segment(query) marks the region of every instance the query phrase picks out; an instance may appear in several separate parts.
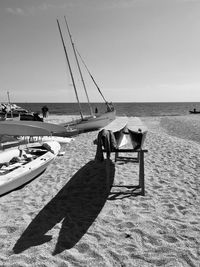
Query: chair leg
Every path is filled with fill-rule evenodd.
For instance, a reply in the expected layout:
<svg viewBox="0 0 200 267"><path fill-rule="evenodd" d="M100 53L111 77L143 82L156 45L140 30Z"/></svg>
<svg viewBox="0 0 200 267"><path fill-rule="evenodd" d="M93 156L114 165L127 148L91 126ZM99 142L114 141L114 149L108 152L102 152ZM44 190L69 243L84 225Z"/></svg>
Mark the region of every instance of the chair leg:
<svg viewBox="0 0 200 267"><path fill-rule="evenodd" d="M118 156L118 152L115 152L115 163L117 160Z"/></svg>
<svg viewBox="0 0 200 267"><path fill-rule="evenodd" d="M139 185L141 189L141 195L143 195L144 197L145 193L145 188L144 173L144 153L145 152L141 151L139 153Z"/></svg>
<svg viewBox="0 0 200 267"><path fill-rule="evenodd" d="M138 163L140 159L139 158L139 151L137 154L137 161Z"/></svg>

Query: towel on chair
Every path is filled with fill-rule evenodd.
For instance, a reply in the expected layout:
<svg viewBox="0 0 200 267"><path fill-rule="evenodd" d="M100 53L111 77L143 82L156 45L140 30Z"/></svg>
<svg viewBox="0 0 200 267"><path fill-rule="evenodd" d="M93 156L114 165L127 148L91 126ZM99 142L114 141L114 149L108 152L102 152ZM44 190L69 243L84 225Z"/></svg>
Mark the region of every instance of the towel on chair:
<svg viewBox="0 0 200 267"><path fill-rule="evenodd" d="M98 133L97 142L97 148L96 153L95 160L102 161L104 160L103 151L103 147L106 150L107 158L110 158L110 154L113 150L118 148L118 146L114 135L112 131L103 129Z"/></svg>

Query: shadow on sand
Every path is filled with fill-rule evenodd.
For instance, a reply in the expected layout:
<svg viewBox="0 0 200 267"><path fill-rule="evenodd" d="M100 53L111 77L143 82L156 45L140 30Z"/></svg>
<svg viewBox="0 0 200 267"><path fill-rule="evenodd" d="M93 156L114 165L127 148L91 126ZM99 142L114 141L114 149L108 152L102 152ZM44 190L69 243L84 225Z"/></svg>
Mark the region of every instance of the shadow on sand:
<svg viewBox="0 0 200 267"><path fill-rule="evenodd" d="M53 255L60 253L66 249L71 249L83 236L99 214L105 203L109 194L114 179L115 169L114 165L110 160L106 160L101 162L90 161L77 172L69 181L57 194L39 213L33 220L16 243L13 249L14 253L20 253L28 248L42 244L51 240L53 236L45 234L60 222L61 222L61 227Z"/></svg>

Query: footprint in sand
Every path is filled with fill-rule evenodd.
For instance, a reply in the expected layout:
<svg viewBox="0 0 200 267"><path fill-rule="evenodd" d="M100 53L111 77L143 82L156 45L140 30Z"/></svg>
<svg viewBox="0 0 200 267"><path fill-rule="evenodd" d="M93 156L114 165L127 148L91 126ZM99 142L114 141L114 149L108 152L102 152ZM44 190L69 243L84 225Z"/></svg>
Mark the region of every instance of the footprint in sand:
<svg viewBox="0 0 200 267"><path fill-rule="evenodd" d="M175 212L174 208L169 208L167 212L170 214L176 213Z"/></svg>
<svg viewBox="0 0 200 267"><path fill-rule="evenodd" d="M17 231L17 227L12 226L8 226L7 228L7 232L10 234L15 233L13 232Z"/></svg>
<svg viewBox="0 0 200 267"><path fill-rule="evenodd" d="M173 209L174 208L174 204L168 204L167 207L168 205L169 209Z"/></svg>
<svg viewBox="0 0 200 267"><path fill-rule="evenodd" d="M124 222L117 225L117 227L121 229L125 229L128 228L129 229L134 227L134 224L131 222Z"/></svg>
<svg viewBox="0 0 200 267"><path fill-rule="evenodd" d="M164 238L165 241L169 243L174 243L178 242L178 239L174 237L169 235L165 235Z"/></svg>
<svg viewBox="0 0 200 267"><path fill-rule="evenodd" d="M77 246L77 251L78 249L79 253L83 253L81 254L88 252L90 248L90 246L88 244L84 243L79 243Z"/></svg>
<svg viewBox="0 0 200 267"><path fill-rule="evenodd" d="M181 214L182 212L183 216L186 212L186 207L185 207L181 205L177 206L177 208Z"/></svg>

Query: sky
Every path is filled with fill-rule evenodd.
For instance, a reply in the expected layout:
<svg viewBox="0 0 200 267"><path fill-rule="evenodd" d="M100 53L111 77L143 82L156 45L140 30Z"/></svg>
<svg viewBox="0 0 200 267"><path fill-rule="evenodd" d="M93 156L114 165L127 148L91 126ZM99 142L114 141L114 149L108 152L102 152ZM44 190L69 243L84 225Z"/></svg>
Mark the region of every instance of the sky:
<svg viewBox="0 0 200 267"><path fill-rule="evenodd" d="M0 102L6 102L8 91L12 102L76 102L76 99L56 20L58 20L60 24L79 96L81 102L86 102L81 83L77 70L71 45L64 18L66 16L74 43L91 73L101 90L106 100L114 102L200 102L200 0L66 0L0 0ZM103 101L82 64L80 62L91 103Z"/></svg>

